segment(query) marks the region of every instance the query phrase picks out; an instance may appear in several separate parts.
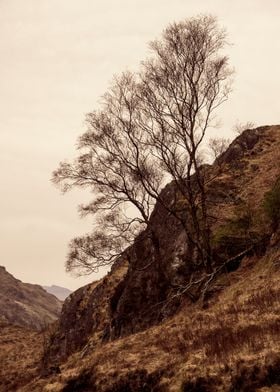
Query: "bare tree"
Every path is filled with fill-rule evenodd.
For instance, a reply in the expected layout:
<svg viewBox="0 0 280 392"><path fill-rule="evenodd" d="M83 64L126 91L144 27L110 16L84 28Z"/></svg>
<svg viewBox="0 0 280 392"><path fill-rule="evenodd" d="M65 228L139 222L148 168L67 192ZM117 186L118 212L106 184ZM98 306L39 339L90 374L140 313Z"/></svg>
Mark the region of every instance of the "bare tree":
<svg viewBox="0 0 280 392"><path fill-rule="evenodd" d="M242 123L242 122L237 121L233 128L234 132L238 134L239 135L241 135L245 130L252 129L256 126L255 125L254 123L250 121Z"/></svg>
<svg viewBox="0 0 280 392"><path fill-rule="evenodd" d="M66 262L66 270L69 272L74 271L78 274L84 275L98 272L99 268L105 267L112 264L115 259L126 251L128 246L133 242L138 233L139 226L135 224L136 219L132 218L128 221L119 221L123 217L117 210L113 210L98 218L95 224L96 228L93 232L82 236L73 238L69 244L69 250Z"/></svg>
<svg viewBox="0 0 280 392"><path fill-rule="evenodd" d="M216 137L214 138L210 138L208 143L210 150L211 154L215 160L223 153L225 152L228 147L230 143L230 139L221 137L220 138Z"/></svg>
<svg viewBox="0 0 280 392"><path fill-rule="evenodd" d="M200 159L200 151L207 130L215 124L215 114L217 109L227 98L230 91L230 78L232 71L228 64L228 58L221 53L226 43L225 31L217 26L216 19L211 16L202 16L170 25L164 32L162 40L152 42L153 57L144 63L142 78L142 111L144 115L142 121L142 126L149 135L150 144L152 145L154 154L161 163L165 171L174 180L178 190L187 202L191 224L186 229L190 243L199 251L201 261L207 268L211 269L211 256L210 233L205 178L205 172Z"/></svg>
<svg viewBox="0 0 280 392"><path fill-rule="evenodd" d="M147 146L146 135L137 125L137 121L139 101L138 87L134 76L130 73L123 73L120 77L115 79L110 89L103 97L102 110L89 113L86 119L88 129L79 139L78 148L80 155L73 163L62 162L59 167L53 174L53 182L59 185L64 192L76 187L91 189L94 196L93 200L88 204L80 207L81 215L93 214L96 218L96 227L94 232L71 241L67 262L67 270L79 270L85 273L90 273L105 265L109 264L131 244L138 233L147 226L155 201L155 196L162 187L163 175L158 166L158 162L154 159ZM156 244L154 233L150 233L153 243Z"/></svg>
<svg viewBox="0 0 280 392"><path fill-rule="evenodd" d="M170 25L164 32L161 40L155 41L151 44L153 56L143 64L142 70L137 74L125 73L115 80L111 88L104 96L101 110L89 113L87 117L88 130L79 139L79 157L72 163L63 162L53 176L53 181L67 191L74 187L90 187L95 198L89 204L80 208L82 214L93 214L96 218L96 229L94 233L71 241L67 265L68 270L78 268L90 272L112 261L116 255L123 253L126 247L133 242L139 232L146 228L155 250L155 258L159 260L160 245L155 233L148 224L155 202L161 203L165 209L180 221L186 232L191 252L199 254L200 263L208 270L212 270L212 261L207 194L207 182L206 171L201 160L201 150L207 130L215 124L215 114L217 109L227 98L230 91L230 77L232 72L228 65L228 58L222 54L226 37L224 30L219 28L215 18L208 16L201 16ZM171 179L175 182L173 205L168 205L161 195L162 188L166 181ZM184 209L189 214L186 222L184 211L178 207L177 198L183 198L186 202Z"/></svg>

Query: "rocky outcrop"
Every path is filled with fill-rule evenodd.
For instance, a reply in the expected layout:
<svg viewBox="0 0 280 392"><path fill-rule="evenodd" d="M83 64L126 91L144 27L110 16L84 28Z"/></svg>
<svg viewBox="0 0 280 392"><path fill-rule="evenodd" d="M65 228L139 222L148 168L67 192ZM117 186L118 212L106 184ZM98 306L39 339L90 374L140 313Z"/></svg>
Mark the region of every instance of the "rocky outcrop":
<svg viewBox="0 0 280 392"><path fill-rule="evenodd" d="M24 283L14 277L6 271L5 267L0 266L0 320L10 324L29 328L31 329L40 330L46 327L46 325L54 321L59 317L62 305L62 303L54 296L46 292L41 286L32 284Z"/></svg>
<svg viewBox="0 0 280 392"><path fill-rule="evenodd" d="M129 251L129 264L119 259L110 273L100 281L84 287L71 294L64 304L61 317L52 336L52 342L47 355L52 362L56 359L60 361L64 360L72 353L83 348L85 353L94 349L103 342L132 334L146 329L166 319L173 314L182 306L196 298L196 291L187 296L177 295L178 287L183 287L189 280L191 275L197 276L201 273L200 268L190 256L186 234L178 221L168 213L162 205L157 204L150 220L150 226L156 234L159 244L159 253L155 256L155 250L145 232L140 235ZM205 166L206 177L210 179L207 194L210 210L215 256L218 263L235 255L239 255L228 267L229 271L236 269L249 247L250 255L259 249L252 245L261 243L260 249L266 246L270 234L268 222L261 222L261 206L264 195L271 187L279 174L280 160L280 126L273 126L248 130L238 137L212 166ZM161 195L167 205L174 203L175 186L171 183L166 186ZM252 219L250 230L242 226L244 215L258 216L258 219ZM178 201L183 209L184 199ZM237 233L233 230L238 227Z"/></svg>
<svg viewBox="0 0 280 392"><path fill-rule="evenodd" d="M256 145L262 138L266 138L266 133L271 128L268 126L264 126L254 129L250 129L245 131L232 142L225 152L218 157L217 160L218 163L226 163L235 165L250 152L253 152L254 155L258 152L256 150L252 151Z"/></svg>
<svg viewBox="0 0 280 392"><path fill-rule="evenodd" d="M127 271L127 261L124 259L120 259L115 264L111 272L101 280L87 285L74 292L65 300L59 320L53 328L49 337L50 342L49 347L45 354L44 362L50 364L63 361L72 353L82 348L91 349L99 344L103 341L109 338L111 331L111 317L110 300L113 296L120 282L122 282Z"/></svg>
<svg viewBox="0 0 280 392"><path fill-rule="evenodd" d="M279 305L280 283L280 224L275 231L264 215L263 206L264 195L273 186L280 173L280 126L275 126L246 131L234 141L226 152L211 166L204 166L205 173L210 180L207 195L212 219L211 223L213 247L217 268L223 265L221 272L215 276L203 301L196 301L195 292L189 293L194 296L177 295L179 286L184 287L192 275L195 279L202 275L196 258L191 259L186 236L180 224L159 204L155 207L150 223L159 240L159 253L156 254L148 236L142 233L127 253L127 258L118 259L104 278L72 293L65 301L60 319L43 336L43 357L38 366L38 356L31 361L29 348L25 347L18 355L24 379L14 369L7 355L0 356L4 367L10 365L12 377L3 374L3 384L0 376L0 391L6 392L8 384L23 392L36 391L97 391L101 392L122 391L200 391L273 390L279 386L280 309ZM174 203L174 187L172 183L163 190L162 195L166 203ZM10 352L8 336L15 336L4 330L3 342L6 352ZM229 264L224 265L223 260L237 254ZM184 199L176 199L184 208Z"/></svg>
<svg viewBox="0 0 280 392"><path fill-rule="evenodd" d="M114 300L114 305L112 309L112 337L122 336L142 330L162 320L175 312L185 298L174 295L180 285L185 285L192 273L200 274L199 267L190 257L188 249L188 243L185 232L179 222L167 212L165 208L157 204L151 217L150 224L159 240L161 269L165 273L160 275L157 266L154 262L153 248L144 236L136 241L133 250L132 258L125 281L122 285L122 291L118 293L118 301ZM279 174L280 160L279 152L280 144L280 126L271 127L267 126L245 131L232 142L227 151L211 166L205 166L206 176L210 181L207 192L208 202L212 219L212 231L221 235L223 229L231 225L231 217L236 214L247 214L249 210L253 216L260 204L265 192L269 189ZM232 238L224 236L225 242L216 236L212 240L217 242L214 247L215 257L218 262L237 255L247 249L252 239L252 244L260 242L260 248L268 239L270 233L258 233L259 228L253 222L248 235L238 228L238 234L232 233ZM162 197L170 206L173 202L175 189L171 182L162 192ZM260 176L267 179L259 184ZM228 268L237 268L234 264ZM240 222L236 221L237 227Z"/></svg>

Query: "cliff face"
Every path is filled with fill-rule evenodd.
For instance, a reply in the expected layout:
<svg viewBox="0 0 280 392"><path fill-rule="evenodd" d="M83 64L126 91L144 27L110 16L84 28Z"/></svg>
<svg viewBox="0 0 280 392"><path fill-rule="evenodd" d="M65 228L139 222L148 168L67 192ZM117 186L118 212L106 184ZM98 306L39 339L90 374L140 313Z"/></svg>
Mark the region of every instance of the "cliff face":
<svg viewBox="0 0 280 392"><path fill-rule="evenodd" d="M64 304L61 317L52 335L47 358L50 363L63 361L71 354L83 347L85 353L96 348L106 341L129 335L144 330L167 319L186 305L190 307L197 297L197 288L188 291L187 295L177 295L181 288L189 282L190 276L198 277L201 271L199 266L195 266L189 255L187 237L182 227L166 210L162 205L157 204L149 222L158 237L160 250L160 271L150 242L144 234L139 237L130 251L128 268L125 260L119 260L108 275L100 281L87 286L70 295ZM276 179L280 174L280 126L270 126L246 131L234 140L225 153L211 166L205 166L205 177L210 179L207 191L207 196L212 218L211 224L214 255L218 264L228 259L234 258L222 272L236 270L245 256L257 255L261 257L265 253L270 241L270 228L262 213L262 201L266 192L272 187ZM174 199L175 188L171 182L162 192L162 198L171 205ZM208 293L209 299L221 290L221 286L213 284ZM242 226L249 218L251 227Z"/></svg>
<svg viewBox="0 0 280 392"><path fill-rule="evenodd" d="M212 166L205 166L206 177L209 181L207 195L211 219L211 229L213 233L214 257L217 263L234 257L250 248L250 241L255 246L252 251L261 253L265 247L270 229L264 220L261 206L264 195L273 185L276 179L280 174L280 127L263 127L246 131L236 139ZM151 218L150 224L155 232L159 241L161 270L165 272L161 276L156 265L153 261L153 249L147 240L137 241L133 249L131 261L127 274L112 308L112 336L117 337L140 331L164 319L174 313L186 299L184 296L177 296L178 289L187 282L192 274L196 275L200 273L200 266L193 268L194 262L190 258L186 234L180 225L161 205L157 204ZM174 184L170 184L162 191L162 197L171 206L174 199ZM235 269L241 259L237 258L236 264L229 264L227 269ZM242 220L251 220L248 224L250 228L242 227ZM195 300L196 291L190 292ZM230 228L232 233L225 235ZM239 227L234 231L234 224Z"/></svg>
<svg viewBox="0 0 280 392"><path fill-rule="evenodd" d="M110 337L111 314L110 301L116 291L121 283L127 271L127 260L119 260L113 267L111 272L105 277L99 281L87 285L79 289L70 295L64 302L60 318L53 327L49 337L50 341L48 349L45 353L44 361L49 364L58 363L65 360L69 355L76 351L85 347L94 347Z"/></svg>
<svg viewBox="0 0 280 392"><path fill-rule="evenodd" d="M0 320L7 323L32 329L40 330L46 327L46 325L56 320L59 316L61 310L62 304L57 298L52 295L47 293L41 286L32 284L24 283L10 275L4 267L0 266Z"/></svg>

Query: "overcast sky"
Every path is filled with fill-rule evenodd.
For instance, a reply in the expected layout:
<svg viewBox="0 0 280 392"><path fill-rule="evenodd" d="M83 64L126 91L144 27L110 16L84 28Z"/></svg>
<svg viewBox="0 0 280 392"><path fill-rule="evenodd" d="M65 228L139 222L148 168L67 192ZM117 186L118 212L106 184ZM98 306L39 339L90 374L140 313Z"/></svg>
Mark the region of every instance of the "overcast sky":
<svg viewBox="0 0 280 392"><path fill-rule="evenodd" d="M0 74L0 159L1 181L0 208L0 263L18 278L26 282L44 284L56 284L74 289L101 275L93 275L87 279L75 279L64 272L64 263L68 241L73 237L91 230L91 222L79 220L76 206L89 198L81 191L62 196L50 182L51 173L57 167L60 160L73 156L76 139L83 130L84 115L98 106L98 97L105 92L112 75L127 69L137 69L138 63L147 56L147 43L158 36L168 23L203 13L211 13L217 16L221 25L226 27L231 45L227 51L236 72L233 92L229 100L220 110L222 125L219 132L232 138L232 129L236 121L244 122L251 121L258 125L280 123L279 112L280 79L279 74L280 52L280 0L219 0L95 0L0 0L0 49L1 53Z"/></svg>

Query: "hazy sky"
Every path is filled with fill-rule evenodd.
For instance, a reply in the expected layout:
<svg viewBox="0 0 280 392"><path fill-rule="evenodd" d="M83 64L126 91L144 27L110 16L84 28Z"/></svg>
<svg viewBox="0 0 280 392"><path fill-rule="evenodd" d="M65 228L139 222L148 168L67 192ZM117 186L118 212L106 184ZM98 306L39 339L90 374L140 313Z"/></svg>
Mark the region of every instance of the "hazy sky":
<svg viewBox="0 0 280 392"><path fill-rule="evenodd" d="M224 135L232 136L231 130L236 121L252 121L258 125L279 123L280 61L280 0L219 0L102 0L0 0L0 49L1 53L0 72L0 159L1 181L0 208L0 265L5 265L10 272L23 281L42 284L57 284L74 289L100 276L94 274L88 279L75 279L64 272L64 263L68 240L91 230L91 222L79 220L76 208L78 204L89 200L81 190L64 196L50 183L51 172L57 167L60 160L73 156L76 139L83 130L84 115L98 106L98 97L105 92L112 75L126 69L136 69L138 63L147 56L147 42L159 36L163 28L170 22L205 13L211 13L218 16L220 24L226 27L231 45L227 52L236 71L234 90L228 102L221 109L222 126L220 130Z"/></svg>

